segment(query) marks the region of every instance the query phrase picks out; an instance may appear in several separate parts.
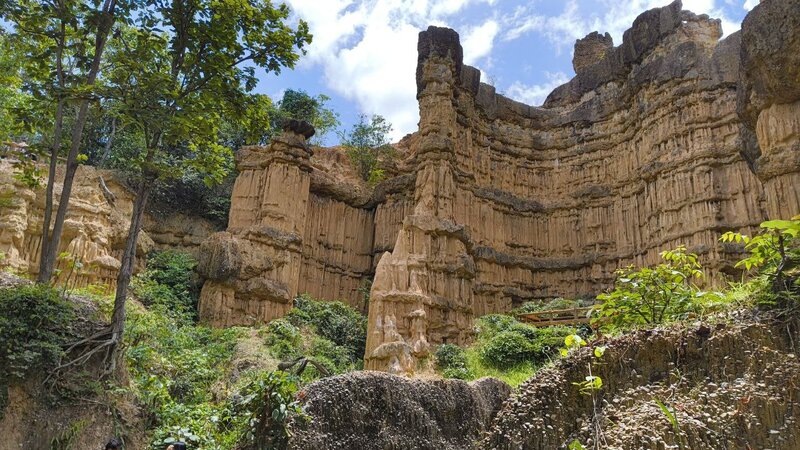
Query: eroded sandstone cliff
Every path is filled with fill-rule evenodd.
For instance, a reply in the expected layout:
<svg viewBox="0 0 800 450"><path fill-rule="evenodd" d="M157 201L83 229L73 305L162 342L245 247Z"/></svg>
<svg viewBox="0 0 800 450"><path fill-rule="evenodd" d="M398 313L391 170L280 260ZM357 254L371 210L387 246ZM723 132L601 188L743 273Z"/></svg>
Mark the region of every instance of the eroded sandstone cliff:
<svg viewBox="0 0 800 450"><path fill-rule="evenodd" d="M82 165L78 169L69 206L66 216L59 254L65 254L57 263L62 283L69 275L71 287L83 287L91 284L114 288L132 211L133 193L114 177L113 172ZM33 276L38 272L44 205L44 185L32 189L18 179L12 161L0 159L0 254L0 267ZM148 250L175 248L196 253L200 245L214 230L214 226L204 219L175 212L168 215L147 214L143 232L139 238L138 261L140 267ZM61 184L58 180L54 187L56 206L61 193ZM63 167L59 166L56 180L63 179ZM69 261L79 261L80 265L71 270Z"/></svg>
<svg viewBox="0 0 800 450"><path fill-rule="evenodd" d="M374 276L370 294L366 368L411 373L434 346L445 342L463 344L471 338L473 317L511 308L527 300L594 295L610 285L617 266L655 264L660 251L683 244L701 255L710 283L720 282L741 249L717 243L722 230L750 231L765 218L787 217L800 211L798 191L797 53L797 2L764 2L749 15L741 31L721 40L720 21L682 10L681 1L642 13L615 48L609 36L593 33L576 43L574 79L554 91L540 108L509 100L481 81L479 70L463 64L463 52L456 31L433 27L419 34L417 80L420 115L419 131L404 141L409 150L392 170L393 177L371 189L335 173L336 158L326 153L325 162L313 156L300 131L291 129L267 148L254 147L242 154L228 233L214 236L202 253L209 259L202 266L208 279L201 300L201 317L219 326L267 321L286 313L295 294L305 292L364 308L363 282ZM777 31L791 38L754 38Z"/></svg>

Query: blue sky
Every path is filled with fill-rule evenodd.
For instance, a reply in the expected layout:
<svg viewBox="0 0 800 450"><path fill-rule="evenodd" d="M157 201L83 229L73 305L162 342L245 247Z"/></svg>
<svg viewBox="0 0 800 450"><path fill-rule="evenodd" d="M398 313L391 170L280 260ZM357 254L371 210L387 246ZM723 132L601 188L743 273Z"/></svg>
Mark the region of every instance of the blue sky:
<svg viewBox="0 0 800 450"><path fill-rule="evenodd" d="M392 139L396 140L417 129L418 109L415 97L416 35L429 25L449 26L460 33L465 62L482 70L482 80L495 86L498 92L529 104L539 105L551 90L574 76L571 63L574 40L594 31L609 32L618 46L623 32L643 10L669 4L670 0L286 0L295 15L307 21L315 39L295 69L283 71L280 75L262 74L257 91L278 99L284 89L302 89L313 95L323 93L331 97L330 106L339 113L344 129L353 125L359 114L381 114L393 124ZM759 0L683 0L684 9L721 19L724 35L735 32L746 14ZM337 138L332 134L324 141L329 145L336 144Z"/></svg>

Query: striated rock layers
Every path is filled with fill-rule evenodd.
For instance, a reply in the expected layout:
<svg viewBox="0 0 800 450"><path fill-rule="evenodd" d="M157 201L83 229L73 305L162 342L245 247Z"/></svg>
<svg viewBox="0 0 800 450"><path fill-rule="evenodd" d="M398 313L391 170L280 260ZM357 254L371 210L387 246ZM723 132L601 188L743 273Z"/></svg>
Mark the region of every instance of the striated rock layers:
<svg viewBox="0 0 800 450"><path fill-rule="evenodd" d="M423 449L440 450L460 450L472 448L487 430L504 401L510 396L511 388L497 379L485 378L469 383L458 380L410 380L391 375L372 372L355 372L348 374L324 379L310 385L300 394L304 399L306 410L312 421L294 435L289 448L296 450L332 450L336 449L389 450Z"/></svg>
<svg viewBox="0 0 800 450"><path fill-rule="evenodd" d="M130 222L133 194L115 179L112 172L96 169L90 166L80 166L76 175L72 194L64 225L59 253L68 256L58 261L57 268L61 270L59 277L63 282L69 275L71 287L82 287L92 284L114 288ZM0 263L0 267L34 276L38 271L44 204L44 185L33 190L17 179L13 164L8 160L0 160ZM203 219L175 213L164 217L146 216L144 229L139 239L138 257L145 256L149 250L165 248L178 248L195 254L201 244L214 230L213 225ZM60 197L61 182L55 184L55 208ZM63 179L63 167L58 167L57 180ZM82 263L71 270L69 261L78 261Z"/></svg>
<svg viewBox="0 0 800 450"><path fill-rule="evenodd" d="M471 338L473 317L508 310L521 302L562 296L573 297L596 294L611 284L614 270L623 265L656 263L660 251L683 244L701 255L712 283L729 271L739 249L719 245L717 239L724 230L749 231L767 217L785 217L800 211L798 188L797 77L797 2L766 1L753 11L740 32L721 40L720 21L683 11L680 1L642 13L615 48L609 36L593 33L576 43L574 79L552 92L542 107L531 107L506 98L480 80L480 71L464 64L458 34L452 30L433 27L419 34L417 80L420 115L419 131L403 141L410 149L393 170L393 177L370 190L339 176L313 158L300 132L290 130L268 148L252 147L241 156L228 233L214 236L204 247L206 283L201 300L201 316L216 326L268 321L287 312L293 295L303 292L363 307L362 282L375 274L370 293L366 368L410 373L435 344L464 343ZM792 34L788 39L749 38L778 32ZM784 10L757 17L775 8Z"/></svg>

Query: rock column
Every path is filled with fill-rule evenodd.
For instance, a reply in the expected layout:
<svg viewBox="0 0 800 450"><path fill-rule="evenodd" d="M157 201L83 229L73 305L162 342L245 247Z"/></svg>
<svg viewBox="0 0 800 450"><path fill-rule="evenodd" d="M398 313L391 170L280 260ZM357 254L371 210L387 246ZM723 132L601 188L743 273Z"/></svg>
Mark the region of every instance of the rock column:
<svg viewBox="0 0 800 450"><path fill-rule="evenodd" d="M237 163L240 173L234 185L228 230L211 236L202 246L198 270L207 280L202 289L199 307L201 320L216 326L247 325L266 322L284 315L292 308L292 299L297 295L302 255L302 238L305 230L309 196L311 150L305 142L315 131L306 122L288 121L282 134L273 140L269 147L248 147L241 150Z"/></svg>
<svg viewBox="0 0 800 450"><path fill-rule="evenodd" d="M473 280L475 273L474 261L468 253L469 238L463 226L454 221L454 201L456 188L453 171L455 145L453 133L457 128L453 94L459 81L463 52L454 30L431 27L419 35L417 79L420 121L419 169L417 173L413 213L405 218L392 252L384 253L378 264L371 292L365 368L396 373L412 373L417 369L420 359L429 355L434 345L445 343L465 344L472 322Z"/></svg>

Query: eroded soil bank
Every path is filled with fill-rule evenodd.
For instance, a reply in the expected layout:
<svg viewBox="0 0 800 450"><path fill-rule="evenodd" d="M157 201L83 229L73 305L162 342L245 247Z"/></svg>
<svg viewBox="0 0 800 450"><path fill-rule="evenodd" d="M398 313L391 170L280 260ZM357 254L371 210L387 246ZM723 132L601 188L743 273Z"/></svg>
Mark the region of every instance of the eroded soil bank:
<svg viewBox="0 0 800 450"><path fill-rule="evenodd" d="M295 449L559 449L576 440L591 449L595 439L602 439L602 448L635 449L800 449L800 426L797 421L800 392L800 374L798 320L761 317L741 310L710 322L640 331L616 338L599 340L541 371L507 399L508 388L495 380L484 379L471 384L455 381L420 381L367 372L329 378L309 386L305 391L312 424L294 438ZM593 399L574 384L589 375L589 364L593 374L602 377L603 385ZM674 413L677 425L673 425L658 403ZM593 347L608 347L601 359L594 356ZM599 423L599 432L595 432L592 423Z"/></svg>

